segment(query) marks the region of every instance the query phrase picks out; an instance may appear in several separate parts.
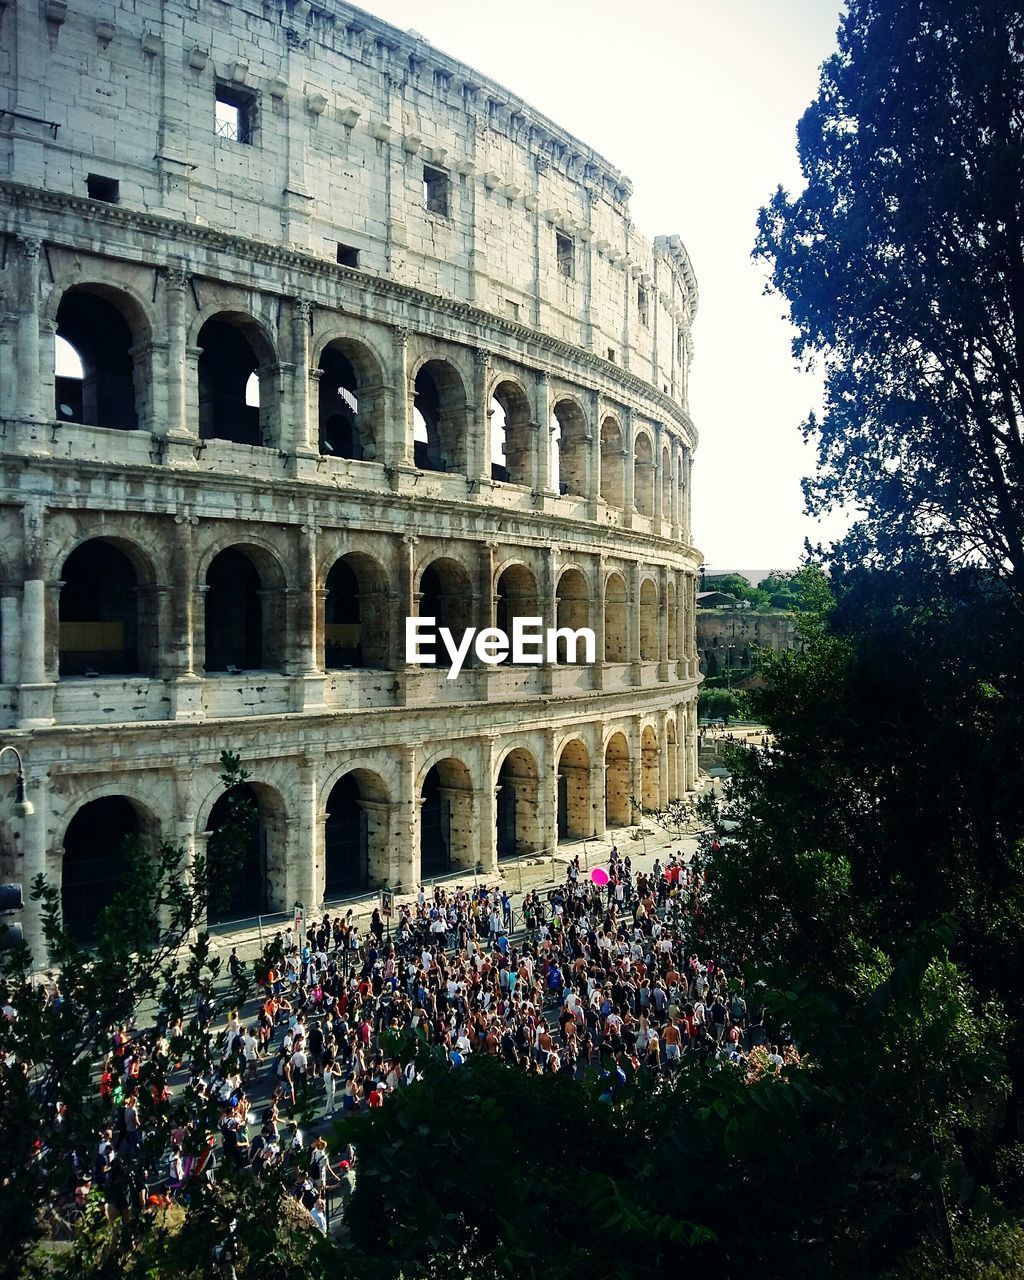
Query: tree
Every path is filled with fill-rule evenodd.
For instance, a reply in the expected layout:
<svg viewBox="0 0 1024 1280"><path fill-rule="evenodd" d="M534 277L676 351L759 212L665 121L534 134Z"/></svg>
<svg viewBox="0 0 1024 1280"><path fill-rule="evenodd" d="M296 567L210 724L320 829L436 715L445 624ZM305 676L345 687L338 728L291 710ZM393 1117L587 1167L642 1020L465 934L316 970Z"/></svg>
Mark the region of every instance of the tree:
<svg viewBox="0 0 1024 1280"><path fill-rule="evenodd" d="M722 592L733 596L738 600L746 601L753 607L767 607L770 602L769 594L753 587L743 575L736 573L729 574L710 575L705 578L705 585L702 590Z"/></svg>
<svg viewBox="0 0 1024 1280"><path fill-rule="evenodd" d="M797 332L793 351L804 362L820 362L827 376L824 415L807 421L804 432L818 442L819 472L804 488L812 512L845 503L863 513L835 556L839 562L891 564L911 555L918 540L939 561L979 560L1024 593L1024 208L1024 9L1012 0L852 0L840 27L838 52L822 67L819 95L799 123L799 150L806 188L794 197L780 188L760 216L756 254L771 265L771 285L785 297Z"/></svg>
<svg viewBox="0 0 1024 1280"><path fill-rule="evenodd" d="M774 572L768 575L757 584L759 589L769 594L771 607L793 611L799 611L813 608L817 577L822 572L815 565L809 565L800 570L789 572Z"/></svg>

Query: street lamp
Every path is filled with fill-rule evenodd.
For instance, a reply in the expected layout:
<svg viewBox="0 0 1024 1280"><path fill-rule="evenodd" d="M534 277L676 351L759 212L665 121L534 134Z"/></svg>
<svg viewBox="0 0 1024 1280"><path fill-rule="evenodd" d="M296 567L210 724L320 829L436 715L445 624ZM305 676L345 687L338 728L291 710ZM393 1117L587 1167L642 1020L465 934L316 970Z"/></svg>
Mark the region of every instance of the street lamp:
<svg viewBox="0 0 1024 1280"><path fill-rule="evenodd" d="M8 745L0 748L0 758L8 751L13 752L17 760L18 771L16 781L15 799L12 811L14 816L20 818L26 818L34 814L34 806L26 796L26 787L23 761L20 753L15 747Z"/></svg>

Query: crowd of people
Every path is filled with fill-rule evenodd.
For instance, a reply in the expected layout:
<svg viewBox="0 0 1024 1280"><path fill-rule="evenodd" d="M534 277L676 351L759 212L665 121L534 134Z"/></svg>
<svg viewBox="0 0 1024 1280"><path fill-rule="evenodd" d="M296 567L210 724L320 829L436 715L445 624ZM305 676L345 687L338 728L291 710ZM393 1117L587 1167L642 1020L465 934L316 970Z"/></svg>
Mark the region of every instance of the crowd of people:
<svg viewBox="0 0 1024 1280"><path fill-rule="evenodd" d="M702 953L700 921L707 889L701 863L678 854L643 871L613 848L599 886L575 858L562 885L528 892L516 908L502 886L440 886L399 907L396 917L375 910L364 937L350 913L321 916L298 937L283 938L281 966L258 974L259 999L215 1026L200 1008L201 1052L189 1048L181 1014L166 1000L155 1028L144 1036L116 1029L98 1086L111 1117L91 1161L79 1160L76 1182L101 1188L108 1218L127 1213L134 1197L186 1198L198 1181L214 1178L219 1161L260 1177L283 1176L315 1225L326 1232L331 1192L341 1195L341 1211L355 1184L357 1160L351 1145L333 1160L322 1136L307 1144L302 1127L387 1106L389 1097L416 1079L416 1062L399 1058L400 1033L411 1032L458 1070L472 1054L491 1054L514 1070L584 1077L591 1068L611 1103L637 1073L673 1073L690 1054L743 1067L752 1051L772 1070L785 1059L748 1000L737 963ZM168 1090L151 1082L177 1078L194 1117L173 1130L162 1170L139 1170L149 1116L168 1115ZM237 976L242 963L233 949L228 968Z"/></svg>

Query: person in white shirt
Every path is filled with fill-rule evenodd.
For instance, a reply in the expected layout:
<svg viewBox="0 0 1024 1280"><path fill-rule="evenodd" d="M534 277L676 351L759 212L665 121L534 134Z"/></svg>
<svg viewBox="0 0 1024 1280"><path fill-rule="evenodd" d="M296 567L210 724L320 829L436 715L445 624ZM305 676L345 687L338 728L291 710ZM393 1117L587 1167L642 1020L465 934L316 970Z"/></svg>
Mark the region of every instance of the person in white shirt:
<svg viewBox="0 0 1024 1280"><path fill-rule="evenodd" d="M327 1225L325 1207L325 1202L323 1197L318 1197L313 1208L310 1212L313 1222L323 1235L327 1235Z"/></svg>

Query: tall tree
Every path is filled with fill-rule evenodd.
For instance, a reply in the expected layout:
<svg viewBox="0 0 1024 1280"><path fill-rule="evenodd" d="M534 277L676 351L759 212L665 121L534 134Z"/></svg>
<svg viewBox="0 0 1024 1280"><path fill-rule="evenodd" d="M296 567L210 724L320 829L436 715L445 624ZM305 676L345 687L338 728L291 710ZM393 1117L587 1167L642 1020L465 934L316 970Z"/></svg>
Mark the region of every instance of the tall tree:
<svg viewBox="0 0 1024 1280"><path fill-rule="evenodd" d="M1016 592L1024 594L1024 80L1024 8L1011 0L851 0L839 31L839 50L822 68L819 94L799 123L799 152L807 188L793 197L780 188L760 216L756 254L772 264L771 284L786 297L795 327L794 353L808 363L821 362L827 375L824 415L804 426L819 448L819 474L804 485L811 511L846 502L863 512L838 558L897 562L918 536L940 560L977 559L1008 576Z"/></svg>

